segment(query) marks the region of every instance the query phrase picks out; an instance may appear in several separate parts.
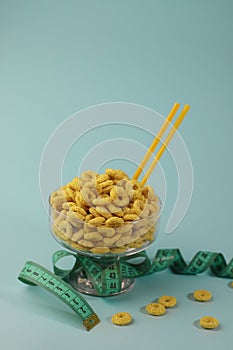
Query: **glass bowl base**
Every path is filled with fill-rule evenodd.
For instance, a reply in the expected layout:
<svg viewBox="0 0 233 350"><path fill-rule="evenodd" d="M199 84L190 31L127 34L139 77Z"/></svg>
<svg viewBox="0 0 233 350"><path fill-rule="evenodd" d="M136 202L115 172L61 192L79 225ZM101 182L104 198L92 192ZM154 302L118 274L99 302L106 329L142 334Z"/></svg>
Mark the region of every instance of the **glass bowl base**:
<svg viewBox="0 0 233 350"><path fill-rule="evenodd" d="M121 290L117 292L114 292L110 294L99 294L93 286L91 280L87 277L82 268L81 266L80 268L74 271L69 277L69 282L72 286L74 288L80 292L86 294L96 296L100 296L102 297L119 295L124 293L128 291L134 286L135 282L135 280L130 278L123 278L122 281L121 286Z"/></svg>

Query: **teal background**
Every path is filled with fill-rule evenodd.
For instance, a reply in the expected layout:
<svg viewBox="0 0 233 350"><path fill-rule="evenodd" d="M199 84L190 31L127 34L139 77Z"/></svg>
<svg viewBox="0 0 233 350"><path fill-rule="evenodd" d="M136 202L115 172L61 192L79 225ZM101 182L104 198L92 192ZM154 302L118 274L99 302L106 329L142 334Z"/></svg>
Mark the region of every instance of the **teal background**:
<svg viewBox="0 0 233 350"><path fill-rule="evenodd" d="M69 116L81 109L104 102L115 101L131 102L151 107L165 116L176 99L182 104L191 104L191 111L179 130L190 152L193 164L195 180L193 196L189 210L181 225L172 235L166 235L162 232L150 252L163 247L179 247L188 261L197 250L221 251L228 261L233 256L232 213L233 186L232 141L233 124L232 110L233 62L232 19L233 1L200 0L194 1L177 0L151 1L126 0L74 1L26 1L0 0L0 71L1 161L1 285L0 289L1 321L0 349L14 350L43 349L59 349L80 347L108 349L154 347L161 349L176 347L185 348L228 349L232 341L232 290L228 285L229 280L216 278L207 273L195 277L174 275L167 271L138 280L134 289L125 295L108 299L88 297L89 301L103 322L88 334L75 315L62 303L38 288L27 287L17 282L17 276L25 261L30 259L51 268L51 255L59 246L49 234L48 221L40 196L38 181L39 165L43 148L54 129ZM141 308L161 294L176 295L180 305L164 317L154 319L145 314ZM207 314L215 315L221 322L221 328L215 331L204 331L195 326L194 321ZM120 328L112 326L110 319L112 314L124 310L131 312L135 321L130 327ZM207 304L197 304L188 299L187 294L198 288L210 289L215 297ZM172 202L174 171L170 165L169 156L163 156L163 165L168 181L168 187Z"/></svg>

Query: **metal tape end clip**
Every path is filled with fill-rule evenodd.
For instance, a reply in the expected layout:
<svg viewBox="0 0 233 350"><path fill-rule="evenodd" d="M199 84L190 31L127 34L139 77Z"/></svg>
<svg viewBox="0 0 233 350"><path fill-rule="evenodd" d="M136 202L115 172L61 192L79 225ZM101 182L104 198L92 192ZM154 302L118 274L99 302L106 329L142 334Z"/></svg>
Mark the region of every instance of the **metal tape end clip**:
<svg viewBox="0 0 233 350"><path fill-rule="evenodd" d="M93 314L88 317L88 318L83 321L83 324L87 331L88 331L95 327L100 321L100 320L96 314Z"/></svg>

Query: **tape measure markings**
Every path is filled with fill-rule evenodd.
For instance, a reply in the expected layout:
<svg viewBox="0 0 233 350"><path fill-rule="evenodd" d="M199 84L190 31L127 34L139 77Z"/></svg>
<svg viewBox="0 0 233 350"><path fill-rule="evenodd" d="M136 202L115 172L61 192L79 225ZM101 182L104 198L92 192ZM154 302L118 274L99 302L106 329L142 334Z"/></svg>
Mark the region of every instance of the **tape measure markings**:
<svg viewBox="0 0 233 350"><path fill-rule="evenodd" d="M57 297L64 302L73 309L76 314L81 318L86 329L89 330L91 329L100 322L99 318L91 307L79 293L73 288L57 276L40 265L34 262L28 261L25 265L23 269L20 273L18 277L19 280L27 284L33 285L37 285L42 287Z"/></svg>

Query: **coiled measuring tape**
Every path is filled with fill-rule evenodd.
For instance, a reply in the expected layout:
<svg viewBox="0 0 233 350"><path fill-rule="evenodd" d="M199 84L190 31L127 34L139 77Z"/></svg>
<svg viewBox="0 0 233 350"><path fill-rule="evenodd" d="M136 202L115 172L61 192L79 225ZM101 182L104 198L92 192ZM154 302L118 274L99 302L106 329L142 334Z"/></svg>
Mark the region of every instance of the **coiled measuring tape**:
<svg viewBox="0 0 233 350"><path fill-rule="evenodd" d="M78 255L62 250L55 252L52 258L55 275L43 267L33 262L27 261L18 278L23 282L28 284L41 286L56 296L73 309L82 320L86 329L89 330L100 322L98 317L93 310L81 295L67 283L70 274L77 269L81 267L90 280L98 295L110 295L121 291L122 281L123 278L136 278L142 276L148 275L170 268L174 273L186 275L193 275L201 273L210 268L213 274L219 277L233 278L233 259L227 264L224 257L221 253L202 251L197 252L188 265L183 258L179 249L159 249L155 255L154 259L150 260L145 251L113 261L103 257L99 263L97 259L78 254ZM76 259L73 268L69 270L64 270L57 267L57 262L65 256L72 256ZM135 259L141 258L141 262L135 264Z"/></svg>
<svg viewBox="0 0 233 350"><path fill-rule="evenodd" d="M57 297L73 309L73 310L79 317L83 322L84 326L88 331L98 324L100 321L98 317L90 306L82 296L73 288L69 284L65 282L59 277L52 273L48 270L42 266L34 262L29 261L25 263L23 270L19 273L18 279L23 282L30 285L36 285L41 287L45 289Z"/></svg>

